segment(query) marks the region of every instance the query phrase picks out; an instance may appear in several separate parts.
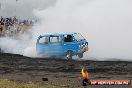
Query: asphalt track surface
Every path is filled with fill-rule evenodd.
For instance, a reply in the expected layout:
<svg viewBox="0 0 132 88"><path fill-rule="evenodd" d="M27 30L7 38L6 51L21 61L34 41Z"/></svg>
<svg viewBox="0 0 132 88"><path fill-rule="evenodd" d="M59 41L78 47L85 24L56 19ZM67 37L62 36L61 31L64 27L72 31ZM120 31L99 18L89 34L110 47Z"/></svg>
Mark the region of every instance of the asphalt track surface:
<svg viewBox="0 0 132 88"><path fill-rule="evenodd" d="M73 87L74 88L83 88L81 85L81 79L80 81L81 75L81 69L84 65L87 70L88 70L90 79L128 79L132 80L132 62L120 61L92 61L88 60L82 61L71 60L69 61L64 59L46 58L31 58L20 55L3 53L0 53L0 79L6 79L18 81L23 82L29 82L29 81L42 83L46 83L60 87L60 86L66 88L70 86L71 84ZM128 85L90 85L85 88L132 88L132 84Z"/></svg>

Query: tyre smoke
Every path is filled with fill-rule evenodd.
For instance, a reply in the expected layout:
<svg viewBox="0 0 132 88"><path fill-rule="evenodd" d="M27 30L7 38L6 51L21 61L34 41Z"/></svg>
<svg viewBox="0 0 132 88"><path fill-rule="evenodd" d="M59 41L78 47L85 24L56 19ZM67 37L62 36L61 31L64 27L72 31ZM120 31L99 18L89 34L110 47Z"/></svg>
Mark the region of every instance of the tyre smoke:
<svg viewBox="0 0 132 88"><path fill-rule="evenodd" d="M36 39L40 34L51 33L73 32L78 32L80 33L88 40L89 44L89 52L85 54L85 59L104 60L132 60L132 53L131 55L132 49L132 38L131 40L132 34L132 8L131 10L132 6L131 7L132 1L130 0L57 0L56 4L53 6L48 7L47 9L41 10L34 10L33 12L35 15L40 21L31 29L33 35L32 44L30 41L30 45L28 45L24 48L22 49L24 53L19 53L27 56L31 56L34 54L29 54L29 52L35 52L35 45ZM29 44L29 41L27 41L27 44Z"/></svg>
<svg viewBox="0 0 132 88"><path fill-rule="evenodd" d="M132 24L131 26L132 20L132 5L131 7L132 1L130 0L81 0L58 0L55 6L50 7L45 10L41 10L41 11L38 10L34 11L35 15L40 19L41 19L41 23L35 28L35 32L39 34L46 33L70 32L78 32L80 33L88 40L89 44L89 49L90 47L88 54L85 55L98 60L109 60L114 59L127 60L131 60L132 56L131 51L132 53L132 43L131 39L132 35Z"/></svg>

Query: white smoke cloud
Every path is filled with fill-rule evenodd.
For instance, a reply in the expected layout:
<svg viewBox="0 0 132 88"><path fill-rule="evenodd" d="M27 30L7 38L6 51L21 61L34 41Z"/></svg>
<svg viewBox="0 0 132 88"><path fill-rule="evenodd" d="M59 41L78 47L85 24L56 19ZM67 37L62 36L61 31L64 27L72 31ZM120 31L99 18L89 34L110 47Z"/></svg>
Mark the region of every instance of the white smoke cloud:
<svg viewBox="0 0 132 88"><path fill-rule="evenodd" d="M36 52L35 45L35 41L33 40L36 40L32 38L31 33L28 32L24 34L20 34L19 36L11 37L4 37L0 38L0 47L2 51L2 52L9 53L18 54L31 57L37 57Z"/></svg>
<svg viewBox="0 0 132 88"><path fill-rule="evenodd" d="M49 7L48 9L34 12L39 19L41 19L41 24L35 28L36 32L40 32L38 34L44 33L59 32L79 32L83 34L87 39L89 42L89 48L90 48L88 56L91 57L96 58L100 58L104 59L109 58L116 58L125 60L127 59L131 59L132 57L131 53L132 51L132 43L131 39L132 35L131 36L132 30L131 32L132 27L131 22L132 24L132 10L131 12L132 5L131 7L132 1L130 0L58 0L58 1L54 7Z"/></svg>
<svg viewBox="0 0 132 88"><path fill-rule="evenodd" d="M48 8L44 10L34 10L34 14L40 19L40 22L35 25L32 30L34 37L34 43L36 38L38 35L48 33L69 32L79 32L88 40L90 49L88 53L85 58L90 57L90 58L94 58L98 60L109 60L109 58L115 58L123 60L132 60L132 53L131 55L132 49L132 40L131 42L132 32L132 10L131 12L132 5L131 7L132 1L130 0L57 0L56 5ZM32 48L31 48L27 46L26 51L27 52L33 51ZM25 55L29 55L26 52ZM33 47L35 46L34 44Z"/></svg>

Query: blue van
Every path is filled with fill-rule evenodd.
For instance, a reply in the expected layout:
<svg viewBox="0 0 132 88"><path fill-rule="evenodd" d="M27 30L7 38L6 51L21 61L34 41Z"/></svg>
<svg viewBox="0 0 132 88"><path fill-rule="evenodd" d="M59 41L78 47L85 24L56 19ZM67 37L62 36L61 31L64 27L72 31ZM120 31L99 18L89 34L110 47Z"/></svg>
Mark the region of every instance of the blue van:
<svg viewBox="0 0 132 88"><path fill-rule="evenodd" d="M72 55L73 56L77 55L80 59L81 58L83 57L83 53L87 51L88 51L88 43L86 39L79 33L59 33L55 34L50 34L40 35L37 40L36 47L37 54L43 56L53 57L58 56L56 57L60 56L64 56L68 59L72 59Z"/></svg>

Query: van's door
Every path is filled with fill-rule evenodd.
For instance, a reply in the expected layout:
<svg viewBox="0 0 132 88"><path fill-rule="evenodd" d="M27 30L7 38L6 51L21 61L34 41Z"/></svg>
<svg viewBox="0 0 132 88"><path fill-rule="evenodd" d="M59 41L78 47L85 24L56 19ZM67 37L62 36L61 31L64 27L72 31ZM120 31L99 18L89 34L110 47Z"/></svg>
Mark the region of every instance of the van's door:
<svg viewBox="0 0 132 88"><path fill-rule="evenodd" d="M62 37L58 35L59 36L55 35L51 35L49 38L49 42L50 50L50 55L53 56L62 56L63 54L62 40Z"/></svg>
<svg viewBox="0 0 132 88"><path fill-rule="evenodd" d="M64 41L63 46L64 51L66 54L68 50L72 51L73 53L73 55L77 53L78 49L78 42L76 41L74 41L73 35L64 35L63 37Z"/></svg>

